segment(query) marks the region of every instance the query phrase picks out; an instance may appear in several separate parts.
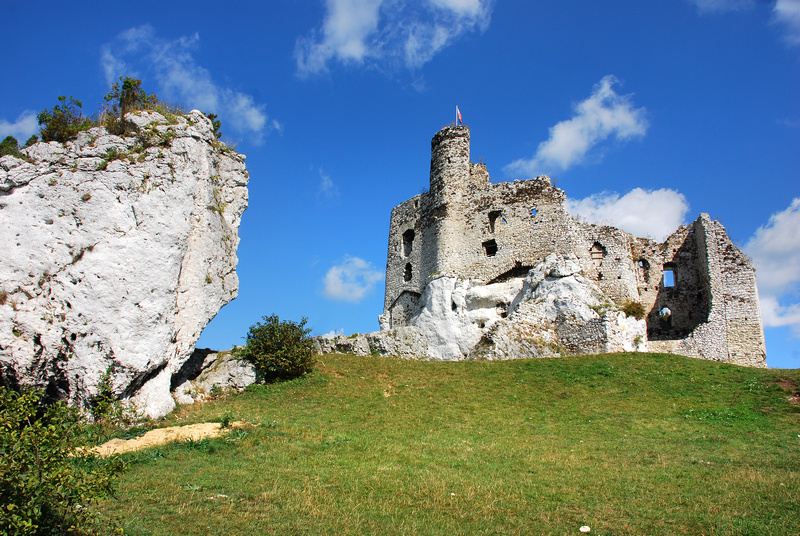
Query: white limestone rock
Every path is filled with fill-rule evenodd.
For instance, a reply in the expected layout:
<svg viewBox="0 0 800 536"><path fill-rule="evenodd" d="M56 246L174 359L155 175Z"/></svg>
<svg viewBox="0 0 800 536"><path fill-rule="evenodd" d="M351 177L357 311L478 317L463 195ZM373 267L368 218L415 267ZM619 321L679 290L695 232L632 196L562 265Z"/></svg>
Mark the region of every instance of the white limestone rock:
<svg viewBox="0 0 800 536"><path fill-rule="evenodd" d="M214 394L215 389L223 391L233 390L240 391L256 381L256 372L254 366L246 361L240 360L231 352L213 352L208 349L197 349L172 379L173 386L172 391L175 401L180 404L189 404L207 399Z"/></svg>
<svg viewBox="0 0 800 536"><path fill-rule="evenodd" d="M46 387L50 396L85 406L96 392L100 376L111 366L114 392L152 417L163 415L175 405L169 390L171 378L191 354L203 328L238 292L237 263L238 227L247 203L247 174L243 157L215 141L211 122L200 112L194 111L172 124L155 112L127 114L126 119L139 129L133 136L117 137L98 127L79 134L76 140L65 143L38 143L22 151L32 162L7 156L0 159L0 315L0 374L4 383ZM109 159L111 149L123 158Z"/></svg>
<svg viewBox="0 0 800 536"><path fill-rule="evenodd" d="M420 359L427 358L429 354L428 343L426 338L420 329L412 326L406 326L398 328L366 334L367 339L371 353L376 353L380 355L397 357L404 359Z"/></svg>
<svg viewBox="0 0 800 536"><path fill-rule="evenodd" d="M359 348L349 339L340 337L318 346L320 352L336 351L367 355L369 351L406 358L425 358L433 360L504 359L535 357L554 357L569 354L646 350L646 321L627 317L594 283L583 275L580 263L574 257L552 254L536 266L523 278L512 278L504 282L491 284L445 276L436 277L427 286L420 300L420 311L409 320L412 325L366 334L369 350Z"/></svg>

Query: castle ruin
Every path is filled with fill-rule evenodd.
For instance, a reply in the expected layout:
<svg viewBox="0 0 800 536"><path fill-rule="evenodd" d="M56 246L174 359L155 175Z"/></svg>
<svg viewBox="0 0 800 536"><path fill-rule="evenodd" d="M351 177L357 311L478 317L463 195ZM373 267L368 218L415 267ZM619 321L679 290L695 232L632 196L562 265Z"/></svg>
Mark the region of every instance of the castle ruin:
<svg viewBox="0 0 800 536"><path fill-rule="evenodd" d="M728 238L723 226L702 213L692 224L680 227L662 243L632 235L617 228L578 221L565 210L566 195L545 176L529 180L491 184L486 165L470 162L470 130L464 126L443 127L433 138L429 190L395 207L391 212L384 309L379 319L382 333L421 327L432 359L465 359L479 357L529 357L627 350L666 352L748 366L765 367L765 345L753 265ZM590 289L591 297L580 313L532 313L538 284L569 275L572 287ZM620 311L626 305L639 302L646 314L638 323ZM559 290L550 301L558 307L572 299ZM493 348L504 345L516 354L495 354ZM550 323L548 334L542 334L542 325Z"/></svg>

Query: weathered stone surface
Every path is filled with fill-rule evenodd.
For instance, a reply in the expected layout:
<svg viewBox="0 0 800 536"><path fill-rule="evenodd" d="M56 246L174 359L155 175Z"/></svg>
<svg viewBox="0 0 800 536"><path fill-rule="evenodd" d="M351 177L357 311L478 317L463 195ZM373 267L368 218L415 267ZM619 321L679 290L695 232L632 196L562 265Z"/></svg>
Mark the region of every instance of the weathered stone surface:
<svg viewBox="0 0 800 536"><path fill-rule="evenodd" d="M417 325L428 339L430 359L454 359L485 352L487 338L504 342L496 347L497 356L570 353L634 348L664 351L750 366L766 367L764 339L753 266L728 237L722 225L703 214L690 225L681 227L662 243L633 236L619 229L577 221L565 211L566 195L544 176L530 180L491 184L486 165L470 163L470 129L460 126L445 128L433 137L429 190L392 209L388 248L384 310L379 319L381 331ZM510 300L494 285L522 278L552 253L570 258L549 271L549 277L579 276L593 283L596 301L610 312L604 316L588 314L593 300L570 297L580 289L588 289L584 282L562 281L545 296L529 296L509 310ZM640 334L639 324L612 312L630 301L642 303L646 311L646 333ZM521 318L529 307L537 310L529 324L556 322L552 336L528 335ZM549 287L528 282L529 287L540 293ZM497 321L506 313L514 322Z"/></svg>
<svg viewBox="0 0 800 536"><path fill-rule="evenodd" d="M172 391L175 401L180 404L189 404L206 399L213 394L216 389L223 391L234 390L240 391L257 380L255 369L250 363L238 359L230 352L214 352L208 349L196 349L191 356L172 379Z"/></svg>
<svg viewBox="0 0 800 536"><path fill-rule="evenodd" d="M122 138L97 127L81 133L76 140L65 143L39 143L22 151L31 161L27 162L7 155L0 160L0 317L0 368L3 383L46 387L50 396L85 405L93 397L102 374L113 366L113 392L150 416L163 415L175 405L169 391L172 378L191 354L203 327L238 293L237 263L238 227L247 203L247 174L242 157L216 141L210 121L201 112L194 111L172 124L155 112L129 114L127 119L138 126L135 134Z"/></svg>
<svg viewBox="0 0 800 536"><path fill-rule="evenodd" d="M363 334L356 334L353 336L345 336L341 335L334 337L319 336L312 338L312 343L316 352L320 354L329 353L348 353L358 355L369 355L370 351L369 343Z"/></svg>

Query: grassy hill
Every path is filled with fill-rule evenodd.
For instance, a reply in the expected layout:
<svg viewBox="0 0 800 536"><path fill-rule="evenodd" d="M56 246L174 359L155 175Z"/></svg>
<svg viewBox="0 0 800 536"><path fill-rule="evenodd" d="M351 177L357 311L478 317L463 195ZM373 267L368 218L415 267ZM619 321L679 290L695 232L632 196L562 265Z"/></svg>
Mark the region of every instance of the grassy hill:
<svg viewBox="0 0 800 536"><path fill-rule="evenodd" d="M336 355L322 357L315 373L298 381L249 388L246 392L175 412L163 425L243 418L254 425L222 439L184 443L129 455L129 471L120 479L119 497L104 504L105 511L122 516L128 534L243 535L261 534L398 535L577 534L587 524L594 535L744 534L800 535L800 407L794 403L800 384L800 370L762 370L658 354L620 354L571 358L496 362L418 362Z"/></svg>

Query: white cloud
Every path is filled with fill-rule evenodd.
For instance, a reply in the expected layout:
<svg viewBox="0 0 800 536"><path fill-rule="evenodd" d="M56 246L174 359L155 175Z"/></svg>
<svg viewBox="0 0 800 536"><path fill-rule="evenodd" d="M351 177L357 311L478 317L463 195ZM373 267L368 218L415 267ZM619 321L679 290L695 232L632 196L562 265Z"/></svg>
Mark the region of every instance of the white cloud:
<svg viewBox="0 0 800 536"><path fill-rule="evenodd" d="M691 0L698 8L701 13L716 12L736 11L748 8L753 2L753 0Z"/></svg>
<svg viewBox="0 0 800 536"><path fill-rule="evenodd" d="M336 329L322 335L321 336L328 339L332 339L342 335L344 334L344 330L342 329Z"/></svg>
<svg viewBox="0 0 800 536"><path fill-rule="evenodd" d="M772 14L773 22L783 27L785 33L784 37L789 45L800 45L800 0L776 0L772 10ZM717 12L742 11L753 7L759 2L752 0L690 0L697 6L700 13L703 14Z"/></svg>
<svg viewBox="0 0 800 536"><path fill-rule="evenodd" d="M359 302L371 291L377 283L383 280L384 274L378 270L370 263L357 257L346 256L341 263L330 268L324 279L323 295L333 300L355 303Z"/></svg>
<svg viewBox="0 0 800 536"><path fill-rule="evenodd" d="M800 303L786 303L792 301L797 301L800 288L800 225L800 198L795 198L787 209L773 214L766 225L759 228L744 246L745 252L752 257L755 264L764 325L768 327L792 326L794 333L800 335Z"/></svg>
<svg viewBox="0 0 800 536"><path fill-rule="evenodd" d="M4 139L8 136L14 136L21 146L31 136L39 132L39 128L37 118L37 113L31 110L25 110L18 116L16 120L12 123L4 119L0 119L0 140Z"/></svg>
<svg viewBox="0 0 800 536"><path fill-rule="evenodd" d="M662 241L684 223L689 207L686 198L679 192L669 189L649 191L640 188L636 188L621 197L616 192L603 192L579 200L566 199L566 210L576 218L587 222L615 226L636 236L653 238Z"/></svg>
<svg viewBox="0 0 800 536"><path fill-rule="evenodd" d="M200 37L197 33L172 40L159 38L151 26L144 25L121 32L112 42L102 46L100 62L109 86L123 76L130 76L143 79L143 88L152 91L147 85L148 77L154 78L158 86L156 93L162 100L179 102L189 107L218 115L223 124L222 128L225 132L227 127L241 135L246 135L256 143L260 143L266 131L272 129L281 130L282 126L276 120L270 120L264 110L264 105L256 103L252 96L220 85L214 81L209 71L196 63L192 52L199 47Z"/></svg>
<svg viewBox="0 0 800 536"><path fill-rule="evenodd" d="M531 159L519 159L506 166L506 171L512 173L520 173L531 177L557 170L565 170L574 165L583 162L590 150L602 142L611 137L621 141L644 136L648 127L645 108L634 108L630 95L618 95L612 87L619 83L613 75L606 75L594 88L590 97L574 106L575 114L571 119L560 122L550 129L550 138L539 145L536 153Z"/></svg>
<svg viewBox="0 0 800 536"><path fill-rule="evenodd" d="M328 174L327 174L321 169L319 170L320 180L317 195L317 199L322 198L326 200L333 200L339 197L339 192L338 188L334 183Z"/></svg>
<svg viewBox="0 0 800 536"><path fill-rule="evenodd" d="M295 54L298 72L302 76L325 72L331 62L384 67L400 63L410 69L418 69L433 58L438 52L463 34L476 30L483 31L488 27L493 0L429 0L421 2L410 0L325 0L326 12L322 27L297 40Z"/></svg>
<svg viewBox="0 0 800 536"><path fill-rule="evenodd" d="M775 21L780 25L784 27L786 41L791 45L800 45L800 0L777 0L773 10L773 16Z"/></svg>

